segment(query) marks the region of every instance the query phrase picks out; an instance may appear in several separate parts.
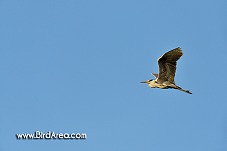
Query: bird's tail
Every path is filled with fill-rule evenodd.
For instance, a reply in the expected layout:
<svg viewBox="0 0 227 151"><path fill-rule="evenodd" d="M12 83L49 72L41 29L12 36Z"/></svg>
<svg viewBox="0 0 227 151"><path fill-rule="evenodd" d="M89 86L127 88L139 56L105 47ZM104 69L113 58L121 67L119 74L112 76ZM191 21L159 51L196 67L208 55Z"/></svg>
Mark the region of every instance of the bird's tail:
<svg viewBox="0 0 227 151"><path fill-rule="evenodd" d="M185 90L180 87L175 85L173 88L187 93L189 94L193 94L188 90Z"/></svg>

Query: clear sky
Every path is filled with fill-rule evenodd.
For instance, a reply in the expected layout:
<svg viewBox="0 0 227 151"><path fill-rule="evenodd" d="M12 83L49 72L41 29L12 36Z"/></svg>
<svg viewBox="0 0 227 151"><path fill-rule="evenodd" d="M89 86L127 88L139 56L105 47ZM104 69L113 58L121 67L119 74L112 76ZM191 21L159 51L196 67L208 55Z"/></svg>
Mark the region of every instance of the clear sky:
<svg viewBox="0 0 227 151"><path fill-rule="evenodd" d="M0 113L0 151L78 150L83 151L227 151L227 145L227 58L227 0L192 0L188 1L176 0L111 0L37 0L0 0ZM153 78L150 74L158 72L157 57L176 47L181 47L184 53L179 61L175 79L177 84L183 88L192 91L192 95L175 90L151 89L147 86L138 82ZM83 140L17 140L15 134L20 133L33 133L36 131L62 133L87 133L87 139Z"/></svg>

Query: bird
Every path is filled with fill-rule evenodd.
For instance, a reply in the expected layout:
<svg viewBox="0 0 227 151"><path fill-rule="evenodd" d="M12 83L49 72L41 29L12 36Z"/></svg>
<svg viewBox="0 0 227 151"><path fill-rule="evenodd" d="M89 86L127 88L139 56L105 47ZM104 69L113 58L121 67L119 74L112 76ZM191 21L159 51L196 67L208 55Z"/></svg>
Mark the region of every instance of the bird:
<svg viewBox="0 0 227 151"><path fill-rule="evenodd" d="M188 90L185 90L180 87L176 85L174 78L175 77L176 69L177 62L183 54L183 53L180 47L178 47L176 48L171 50L162 55L157 61L158 61L159 69L159 74L153 73L151 74L157 79L152 79L140 82L141 83L146 83L151 88L172 89L180 90L189 94L193 94Z"/></svg>

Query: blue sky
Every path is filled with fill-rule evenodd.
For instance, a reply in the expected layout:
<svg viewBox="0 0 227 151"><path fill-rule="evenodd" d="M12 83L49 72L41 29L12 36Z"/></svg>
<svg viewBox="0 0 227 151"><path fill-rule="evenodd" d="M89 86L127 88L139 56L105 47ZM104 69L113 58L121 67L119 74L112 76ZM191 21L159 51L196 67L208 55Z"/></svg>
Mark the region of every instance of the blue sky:
<svg viewBox="0 0 227 151"><path fill-rule="evenodd" d="M0 71L1 93L0 118L1 122L0 131L0 151L12 151L65 150L69 149L87 151L139 151L202 151L227 151L227 103L226 99L227 79L226 60L227 50L227 30L226 9L227 1L221 0L196 0L186 1L174 0L170 1L146 0L116 0L112 1L96 0L69 0L65 1L45 0L34 1L26 0L0 0ZM184 53L178 64L177 73L175 79L178 85L183 88L191 90L192 95L173 90L152 89L138 82L152 78L150 72L158 72L157 57L176 47L181 47ZM34 131L64 133L87 133L87 140L16 140L15 133L34 133Z"/></svg>

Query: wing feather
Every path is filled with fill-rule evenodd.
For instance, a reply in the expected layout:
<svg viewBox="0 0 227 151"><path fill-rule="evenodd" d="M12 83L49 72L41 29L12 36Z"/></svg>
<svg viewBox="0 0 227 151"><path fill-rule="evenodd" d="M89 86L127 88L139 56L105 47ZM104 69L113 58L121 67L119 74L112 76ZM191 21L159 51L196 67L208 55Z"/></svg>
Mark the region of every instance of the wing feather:
<svg viewBox="0 0 227 151"><path fill-rule="evenodd" d="M172 83L175 83L174 80L176 69L177 60L183 55L183 53L181 49L181 48L177 47L179 48L176 48L168 52L163 55L158 59L159 68L159 72L158 76L159 74L157 81L163 83L161 82L168 81Z"/></svg>

